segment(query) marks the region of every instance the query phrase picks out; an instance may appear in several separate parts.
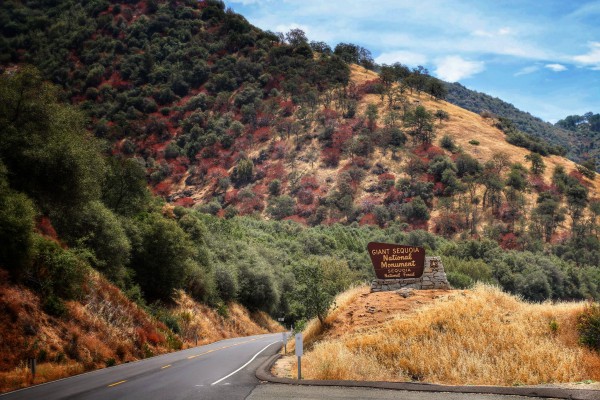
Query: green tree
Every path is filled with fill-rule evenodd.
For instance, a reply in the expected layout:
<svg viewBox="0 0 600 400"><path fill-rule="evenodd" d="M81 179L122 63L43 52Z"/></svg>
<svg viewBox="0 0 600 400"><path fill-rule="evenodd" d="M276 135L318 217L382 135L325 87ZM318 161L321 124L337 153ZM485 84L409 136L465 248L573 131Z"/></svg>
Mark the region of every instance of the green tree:
<svg viewBox="0 0 600 400"><path fill-rule="evenodd" d="M367 118L369 130L373 131L375 129L377 121L378 115L378 107L377 105L373 103L369 103L366 110L365 114Z"/></svg>
<svg viewBox="0 0 600 400"><path fill-rule="evenodd" d="M99 201L92 201L82 206L76 211L70 213L69 221L63 221L57 227L67 241L74 247L81 247L89 249L94 253L90 262L95 268L105 273L107 277L116 283L123 284L126 275L125 268L129 262L131 247L129 240L118 218Z"/></svg>
<svg viewBox="0 0 600 400"><path fill-rule="evenodd" d="M582 217L585 209L588 203L588 189L576 180L575 179L571 179L565 193L567 202L567 208L572 221L572 229L574 233L580 232L578 229L578 223Z"/></svg>
<svg viewBox="0 0 600 400"><path fill-rule="evenodd" d="M276 220L280 220L294 214L295 210L296 203L294 199L287 195L282 195L277 197L271 197L267 208L267 212Z"/></svg>
<svg viewBox="0 0 600 400"><path fill-rule="evenodd" d="M427 145L430 145L435 137L435 129L433 121L433 115L422 106L417 106L415 110L409 112L405 115L404 124L407 129L408 127L408 134L412 136L415 143L419 143Z"/></svg>
<svg viewBox="0 0 600 400"><path fill-rule="evenodd" d="M13 75L5 74L0 75L0 128L0 156L9 171L8 178L11 188L25 193L34 200L45 214L51 209L68 211L72 207L100 197L100 183L105 170L104 160L101 156L99 143L86 132L83 116L73 108L59 104L56 88L43 82L38 71L30 67L25 67Z"/></svg>
<svg viewBox="0 0 600 400"><path fill-rule="evenodd" d="M530 169L531 173L535 175L539 175L543 174L544 170L545 170L546 166L541 155L533 152L525 156L525 159L531 163L531 167Z"/></svg>
<svg viewBox="0 0 600 400"><path fill-rule="evenodd" d="M183 230L179 227L175 221L166 218L159 214L151 213L138 218L131 234L133 238L133 250L130 264L136 273L136 278L146 298L151 301L156 300L170 301L174 289L183 288L193 258L196 254L193 244Z"/></svg>
<svg viewBox="0 0 600 400"><path fill-rule="evenodd" d="M142 211L148 203L150 199L150 194L147 188L146 175L144 169L136 159L119 158L113 157L108 160L108 170L102 185L102 200L106 206L118 214L130 216Z"/></svg>
<svg viewBox="0 0 600 400"><path fill-rule="evenodd" d="M324 320L335 297L327 290L327 282L322 266L314 262L306 262L295 267L294 272L297 283L295 294L296 300L302 307L304 316L309 319L310 318L317 317L321 324L324 324Z"/></svg>
<svg viewBox="0 0 600 400"><path fill-rule="evenodd" d="M531 217L533 224L539 226L538 232L539 236L543 236L546 242L549 242L560 223L565 220L565 212L564 208L560 207L560 203L551 193L545 192L538 197L536 208L532 212Z"/></svg>
<svg viewBox="0 0 600 400"><path fill-rule="evenodd" d="M251 159L245 158L241 158L238 162L232 174L232 180L238 184L245 184L252 181L254 170L254 165Z"/></svg>
<svg viewBox="0 0 600 400"><path fill-rule="evenodd" d="M0 241L2 244L0 247L0 266L2 266L15 274L22 270L23 266L30 260L32 253L35 210L32 202L26 195L14 191L9 188L6 175L7 173L6 167L0 162Z"/></svg>

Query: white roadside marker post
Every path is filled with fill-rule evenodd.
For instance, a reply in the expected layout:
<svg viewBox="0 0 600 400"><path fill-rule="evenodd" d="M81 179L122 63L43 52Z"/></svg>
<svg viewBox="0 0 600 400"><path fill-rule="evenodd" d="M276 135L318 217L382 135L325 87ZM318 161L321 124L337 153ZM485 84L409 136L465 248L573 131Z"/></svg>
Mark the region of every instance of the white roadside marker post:
<svg viewBox="0 0 600 400"><path fill-rule="evenodd" d="M303 354L303 340L302 333L299 333L295 335L295 355L297 356L298 372L297 379L300 380L302 379L301 374L301 358Z"/></svg>
<svg viewBox="0 0 600 400"><path fill-rule="evenodd" d="M288 354L287 353L287 340L288 340L287 336L287 332L282 332L282 339L284 347L284 355Z"/></svg>

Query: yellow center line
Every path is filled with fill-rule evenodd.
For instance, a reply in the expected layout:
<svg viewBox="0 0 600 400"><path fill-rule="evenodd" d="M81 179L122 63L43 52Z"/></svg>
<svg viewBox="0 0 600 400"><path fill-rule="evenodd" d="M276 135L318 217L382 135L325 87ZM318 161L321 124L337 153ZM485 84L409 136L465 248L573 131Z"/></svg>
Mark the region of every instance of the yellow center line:
<svg viewBox="0 0 600 400"><path fill-rule="evenodd" d="M113 387L121 384L127 382L127 380L124 380L108 385L108 387Z"/></svg>
<svg viewBox="0 0 600 400"><path fill-rule="evenodd" d="M162 369L165 369L171 367L171 364L167 365L164 366L160 368Z"/></svg>
<svg viewBox="0 0 600 400"><path fill-rule="evenodd" d="M188 356L187 359L193 359L216 351L225 349L229 348L248 343L254 341L259 340L255 338L256 339L253 339L238 343L210 350L207 351L196 355ZM165 368L167 367L162 367Z"/></svg>

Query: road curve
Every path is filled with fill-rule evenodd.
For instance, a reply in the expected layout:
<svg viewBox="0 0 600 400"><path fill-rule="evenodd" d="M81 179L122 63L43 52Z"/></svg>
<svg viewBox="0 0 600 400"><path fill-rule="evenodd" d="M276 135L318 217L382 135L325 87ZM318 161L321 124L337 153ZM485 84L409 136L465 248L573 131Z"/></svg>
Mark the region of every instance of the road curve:
<svg viewBox="0 0 600 400"><path fill-rule="evenodd" d="M32 387L0 395L0 400L26 400L38 399L49 400L70 399L100 400L117 399L137 400L198 399L245 399L259 382L255 375L256 368L270 356L274 354L280 349L282 336L278 333L223 340L207 345L167 354L131 363L119 365Z"/></svg>

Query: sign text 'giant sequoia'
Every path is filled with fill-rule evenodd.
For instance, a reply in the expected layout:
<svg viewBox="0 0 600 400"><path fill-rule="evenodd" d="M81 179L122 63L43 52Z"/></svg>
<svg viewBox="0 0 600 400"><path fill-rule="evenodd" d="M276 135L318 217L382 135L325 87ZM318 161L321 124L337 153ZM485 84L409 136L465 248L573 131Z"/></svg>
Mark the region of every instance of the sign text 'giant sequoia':
<svg viewBox="0 0 600 400"><path fill-rule="evenodd" d="M421 247L382 243L370 242L367 247L378 279L404 279L419 278L423 275L425 256L425 250Z"/></svg>

